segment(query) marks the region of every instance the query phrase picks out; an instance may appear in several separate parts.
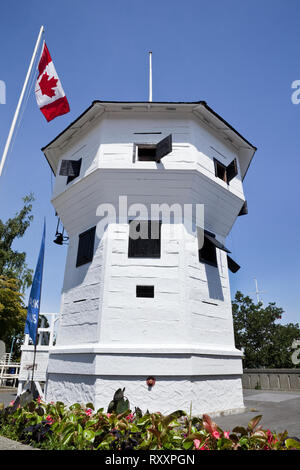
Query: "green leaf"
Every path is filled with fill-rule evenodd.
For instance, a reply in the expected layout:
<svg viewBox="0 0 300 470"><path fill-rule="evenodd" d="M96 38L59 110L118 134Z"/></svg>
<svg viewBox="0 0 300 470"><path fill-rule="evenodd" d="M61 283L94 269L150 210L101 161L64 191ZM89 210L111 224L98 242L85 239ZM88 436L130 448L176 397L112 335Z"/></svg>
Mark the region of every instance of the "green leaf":
<svg viewBox="0 0 300 470"><path fill-rule="evenodd" d="M85 439L90 442L94 442L95 436L95 432L91 430L85 430L84 429L83 434L84 439Z"/></svg>
<svg viewBox="0 0 300 470"><path fill-rule="evenodd" d="M120 387L115 393L113 399L115 402L123 399L124 397L124 392L125 388L122 390Z"/></svg>
<svg viewBox="0 0 300 470"><path fill-rule="evenodd" d="M94 410L94 406L93 403L88 403L84 406L87 408Z"/></svg>
<svg viewBox="0 0 300 470"><path fill-rule="evenodd" d="M240 445L248 448L249 446L249 441L247 437L242 437L239 441L239 443Z"/></svg>
<svg viewBox="0 0 300 470"><path fill-rule="evenodd" d="M123 399L118 401L116 409L116 412L119 416L119 414L123 414L124 412L129 411L129 401Z"/></svg>
<svg viewBox="0 0 300 470"><path fill-rule="evenodd" d="M162 422L164 426L168 426L173 420L178 419L183 416L186 416L186 413L182 410L178 410L168 415L162 419Z"/></svg>
<svg viewBox="0 0 300 470"><path fill-rule="evenodd" d="M70 414L68 418L71 423L76 423L78 419L76 415L74 414Z"/></svg>
<svg viewBox="0 0 300 470"><path fill-rule="evenodd" d="M232 433L237 433L243 435L241 436L246 435L247 435L247 429L241 426L236 426L232 431Z"/></svg>
<svg viewBox="0 0 300 470"><path fill-rule="evenodd" d="M290 449L295 449L300 450L300 442L297 441L291 438L289 438L285 440L285 444L287 448L287 449L292 450Z"/></svg>
<svg viewBox="0 0 300 470"><path fill-rule="evenodd" d="M82 409L80 404L78 403L76 403L72 405L68 408L71 410L80 410Z"/></svg>
<svg viewBox="0 0 300 470"><path fill-rule="evenodd" d="M69 443L72 438L74 434L75 433L71 432L69 433L65 436L64 437L62 440L62 444L65 446Z"/></svg>
<svg viewBox="0 0 300 470"><path fill-rule="evenodd" d="M182 443L184 449L187 450L191 449L193 446L193 441L191 440L186 440L188 441L184 441L183 444Z"/></svg>

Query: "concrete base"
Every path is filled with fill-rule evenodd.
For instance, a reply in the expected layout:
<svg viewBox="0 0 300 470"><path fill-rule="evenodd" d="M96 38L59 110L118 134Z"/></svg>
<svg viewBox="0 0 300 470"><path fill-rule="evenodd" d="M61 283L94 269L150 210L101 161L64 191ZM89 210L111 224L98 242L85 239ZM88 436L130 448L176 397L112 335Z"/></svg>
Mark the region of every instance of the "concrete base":
<svg viewBox="0 0 300 470"><path fill-rule="evenodd" d="M92 402L96 409L102 408L106 410L116 390L125 387L125 395L129 400L131 409L138 407L144 411L168 413L180 409L197 416L206 413L231 413L236 409L238 413L243 409L242 376L240 353L236 350L223 352L218 351L182 350L178 347L175 352L172 348L164 349L155 347L148 355L139 348L126 348L108 352L107 348L103 347L86 348L84 353L68 348L54 348L50 354L45 397L46 401L62 401L67 404ZM152 387L148 387L146 381L149 376L155 377L157 383Z"/></svg>
<svg viewBox="0 0 300 470"><path fill-rule="evenodd" d="M129 400L131 409L139 406L144 412L148 410L152 412L160 411L164 414L169 413L178 409L182 409L188 413L192 412L193 415L201 415L205 413L214 413L214 415L229 414L242 411L243 403L241 377L181 377L176 380L165 377L156 377L156 385L151 388L146 385L146 377L89 377L68 375L52 374L48 377L46 397L46 401L62 401L67 404L92 402L96 409L102 408L107 409L108 405L117 389L125 387L125 395Z"/></svg>

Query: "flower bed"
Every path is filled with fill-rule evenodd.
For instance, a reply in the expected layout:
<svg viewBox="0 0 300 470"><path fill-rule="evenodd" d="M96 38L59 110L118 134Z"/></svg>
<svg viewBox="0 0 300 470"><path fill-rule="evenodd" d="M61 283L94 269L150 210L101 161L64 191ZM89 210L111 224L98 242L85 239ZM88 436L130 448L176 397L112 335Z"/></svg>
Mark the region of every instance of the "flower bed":
<svg viewBox="0 0 300 470"><path fill-rule="evenodd" d="M117 451L130 450L281 450L300 449L300 443L287 437L287 432L276 434L268 430L264 430L259 424L261 416L257 416L250 421L247 427L236 426L232 431L220 429L207 414L201 418L187 416L185 412L179 410L166 416L158 412L143 414L137 407L134 412L127 409L118 414L117 408L121 403L112 401L109 408L110 412L106 412L102 409L94 410L92 403L84 406L77 403L67 408L62 402L46 404L39 399L21 407L15 407L13 403L5 409L0 410L0 434L30 445L44 449L72 450L112 450Z"/></svg>

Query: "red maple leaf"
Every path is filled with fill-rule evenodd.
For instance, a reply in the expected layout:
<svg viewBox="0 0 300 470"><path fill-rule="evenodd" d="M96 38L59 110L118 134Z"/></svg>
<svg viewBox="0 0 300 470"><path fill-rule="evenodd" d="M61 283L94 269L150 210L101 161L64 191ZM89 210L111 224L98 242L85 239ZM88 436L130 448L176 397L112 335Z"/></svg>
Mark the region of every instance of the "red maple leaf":
<svg viewBox="0 0 300 470"><path fill-rule="evenodd" d="M44 73L39 83L40 89L42 94L51 97L55 96L55 91L53 91L53 88L56 88L58 80L57 78L51 77L51 79L49 79L49 75L46 73Z"/></svg>

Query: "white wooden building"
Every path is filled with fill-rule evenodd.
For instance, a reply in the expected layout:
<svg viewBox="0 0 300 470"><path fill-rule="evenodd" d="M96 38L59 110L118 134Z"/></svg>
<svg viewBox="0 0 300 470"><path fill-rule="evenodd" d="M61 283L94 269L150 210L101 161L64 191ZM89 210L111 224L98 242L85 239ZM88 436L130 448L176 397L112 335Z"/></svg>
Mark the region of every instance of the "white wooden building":
<svg viewBox="0 0 300 470"><path fill-rule="evenodd" d="M226 239L238 215L247 212L242 182L256 149L205 103L111 102L95 101L82 115L42 150L56 176L52 202L69 237L69 242L61 304L59 327L56 345L50 351L46 392L46 400L61 400L67 403L93 401L96 407L106 407L117 389L123 386L132 406L138 406L144 410L167 412L180 408L195 414L243 409L241 352L236 349L234 341L228 266L235 271L238 267L226 252ZM166 223L160 217L148 218L159 233L158 240L134 241L129 236L134 227L134 212L123 216L118 213L120 196L126 196L127 205L143 204L151 215L152 204L204 205L204 246L196 230L188 230L186 223ZM102 204L112 204L118 216L102 231L104 213ZM149 387L146 382L148 377L155 377L155 386Z"/></svg>

